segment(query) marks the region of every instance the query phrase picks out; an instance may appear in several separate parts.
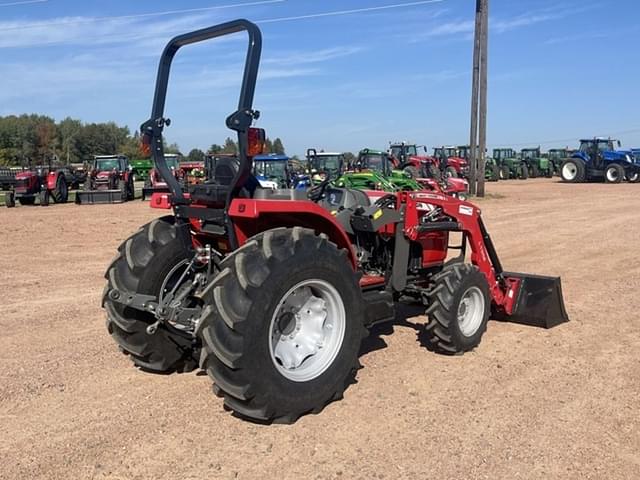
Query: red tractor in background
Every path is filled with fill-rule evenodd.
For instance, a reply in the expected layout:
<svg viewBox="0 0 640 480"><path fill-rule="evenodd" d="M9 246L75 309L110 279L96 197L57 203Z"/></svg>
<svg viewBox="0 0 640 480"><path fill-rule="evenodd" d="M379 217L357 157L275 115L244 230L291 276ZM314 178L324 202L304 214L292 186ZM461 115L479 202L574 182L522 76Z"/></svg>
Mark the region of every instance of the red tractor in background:
<svg viewBox="0 0 640 480"><path fill-rule="evenodd" d="M134 199L135 194L132 170L128 162L128 158L123 155L96 155L89 171L82 191L77 192L76 197L76 204L82 204L121 203Z"/></svg>
<svg viewBox="0 0 640 480"><path fill-rule="evenodd" d="M107 314L107 329L117 344L143 370L159 372L190 371L199 365L213 380L215 393L224 399L225 406L239 416L262 422L293 422L301 415L320 412L328 402L340 399L360 367L358 359L361 343L371 325L395 320L398 299L410 297L425 305L428 320L420 336L429 349L446 354L461 354L478 346L490 318L548 327L567 321L559 279L504 271L476 205L439 193L405 191L388 193L372 201L362 190L332 187L330 176L308 190L262 188L252 173L253 157L264 152L266 132L252 126L261 114L252 108L262 42L259 28L247 20L237 20L175 37L166 47L160 60L151 118L141 126L142 139L171 192L153 194L151 206L167 209L167 215L148 223L123 242L105 275L107 282L102 302ZM163 130L169 123L164 111L169 73L174 55L183 46L246 30L249 42L237 110L227 117L226 126L238 134L238 158L219 159L208 181L184 190L168 167L163 154Z"/></svg>
<svg viewBox="0 0 640 480"><path fill-rule="evenodd" d="M12 182L12 188L6 195L5 203L8 208L15 207L16 201L23 205L34 205L38 199L41 206L48 206L51 200L55 203L67 203L70 189L77 189L85 179L84 175L80 172L76 172L71 166L54 166L55 158L46 165L34 166L28 169L16 172Z"/></svg>
<svg viewBox="0 0 640 480"><path fill-rule="evenodd" d="M180 170L180 176L185 186L186 185L200 184L206 181L205 166L205 162L199 161L193 162L182 162L179 164Z"/></svg>
<svg viewBox="0 0 640 480"><path fill-rule="evenodd" d="M426 147L404 142L398 142L394 143L390 143L388 154L393 158L396 165L412 178L440 178L439 166L438 162L432 157L418 154L420 148L426 155Z"/></svg>
<svg viewBox="0 0 640 480"><path fill-rule="evenodd" d="M444 146L440 147L434 148L434 158L440 163L440 169L446 177L461 178L468 178L469 174L469 164L467 160L462 157L457 147L453 146Z"/></svg>
<svg viewBox="0 0 640 480"><path fill-rule="evenodd" d="M156 168L152 168L149 172L149 177L145 180L142 192L142 200L144 201L154 193L158 192L159 193L163 192L168 193L169 189L167 183L162 178ZM185 172L180 168L179 155L177 154L165 154L165 160L173 175L179 182L184 183L185 181Z"/></svg>

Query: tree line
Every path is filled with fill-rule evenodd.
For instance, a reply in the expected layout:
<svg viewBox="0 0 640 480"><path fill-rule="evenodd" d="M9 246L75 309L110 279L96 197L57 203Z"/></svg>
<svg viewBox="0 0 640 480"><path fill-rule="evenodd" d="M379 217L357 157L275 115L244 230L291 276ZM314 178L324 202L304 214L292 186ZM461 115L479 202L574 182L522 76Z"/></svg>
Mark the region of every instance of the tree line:
<svg viewBox="0 0 640 480"><path fill-rule="evenodd" d="M35 114L0 116L0 166L26 166L47 163L51 160L56 159L63 163L79 163L91 161L94 155L123 154L130 158L144 158L139 148L139 132L132 133L128 127L119 126L115 122L97 123L87 123L68 117L58 122L47 116ZM214 144L208 150L212 153L237 153L238 149L237 143L229 136L222 145ZM285 150L281 138L273 140L266 139L266 152L284 154ZM206 153L199 149L192 149L186 157L192 161L203 161ZM165 153L181 153L178 145L174 143L165 145Z"/></svg>

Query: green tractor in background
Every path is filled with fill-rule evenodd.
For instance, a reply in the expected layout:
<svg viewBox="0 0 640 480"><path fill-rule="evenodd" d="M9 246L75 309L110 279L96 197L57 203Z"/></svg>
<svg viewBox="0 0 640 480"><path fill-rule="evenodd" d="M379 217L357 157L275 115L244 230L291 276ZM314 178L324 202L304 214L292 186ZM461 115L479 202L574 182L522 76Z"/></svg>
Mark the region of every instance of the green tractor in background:
<svg viewBox="0 0 640 480"><path fill-rule="evenodd" d="M560 168L563 162L567 159L571 157L571 151L565 147L561 149L550 149L547 153L547 157L552 164L555 173L560 173Z"/></svg>
<svg viewBox="0 0 640 480"><path fill-rule="evenodd" d="M387 152L379 150L366 148L360 151L356 160L341 176L336 182L336 186L343 188L345 187L349 188L369 190L379 190L391 192L403 190L422 190L421 185L402 170L393 170L394 165L393 161Z"/></svg>
<svg viewBox="0 0 640 480"><path fill-rule="evenodd" d="M150 159L135 159L128 162L132 170L133 180L134 182L139 181L148 181L150 174L150 172L153 168L153 161Z"/></svg>
<svg viewBox="0 0 640 480"><path fill-rule="evenodd" d="M553 176L554 168L553 164L549 159L545 158L541 155L540 147L534 148L525 148L520 151L520 158L527 166L528 172L528 176L532 178L543 176L550 178Z"/></svg>
<svg viewBox="0 0 640 480"><path fill-rule="evenodd" d="M485 157L485 181L493 182L500 180L500 168L492 157ZM463 158L469 162L470 154L470 145L457 146L458 152L460 157Z"/></svg>
<svg viewBox="0 0 640 480"><path fill-rule="evenodd" d="M500 170L500 180L515 179L527 179L529 171L526 163L521 160L513 149L509 148L497 148L493 150L493 157Z"/></svg>

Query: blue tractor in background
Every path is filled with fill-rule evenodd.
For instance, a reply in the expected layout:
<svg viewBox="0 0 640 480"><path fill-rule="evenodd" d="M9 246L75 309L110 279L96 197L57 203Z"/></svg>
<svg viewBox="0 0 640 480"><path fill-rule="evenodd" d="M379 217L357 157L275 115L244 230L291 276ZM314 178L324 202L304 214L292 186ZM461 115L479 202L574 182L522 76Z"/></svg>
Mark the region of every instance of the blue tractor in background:
<svg viewBox="0 0 640 480"><path fill-rule="evenodd" d="M253 174L260 183L262 188L281 189L291 188L291 173L289 167L289 156L278 154L266 154L253 157Z"/></svg>
<svg viewBox="0 0 640 480"><path fill-rule="evenodd" d="M596 137L596 138L580 140L580 148L562 163L560 170L561 177L564 182L573 183L597 181L603 180L607 183L619 183L625 179L634 183L640 181L640 163L636 163L635 159L630 151L615 150L614 141L620 147L620 141L609 138Z"/></svg>

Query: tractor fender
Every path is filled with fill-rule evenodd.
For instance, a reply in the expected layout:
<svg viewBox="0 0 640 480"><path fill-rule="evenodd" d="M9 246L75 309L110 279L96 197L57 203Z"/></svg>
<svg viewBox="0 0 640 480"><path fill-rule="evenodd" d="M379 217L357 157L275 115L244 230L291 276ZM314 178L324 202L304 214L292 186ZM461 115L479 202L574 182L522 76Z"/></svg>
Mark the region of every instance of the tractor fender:
<svg viewBox="0 0 640 480"><path fill-rule="evenodd" d="M346 250L350 262L355 271L357 262L351 243L347 234L331 213L311 201L301 200L268 200L234 199L229 207L228 214L233 223L237 239L240 246L244 244L249 238L267 230L280 227L302 227L312 229L318 233L327 235L328 239L342 249Z"/></svg>
<svg viewBox="0 0 640 480"><path fill-rule="evenodd" d="M46 181L46 186L47 190L54 190L56 187L59 174L60 176L60 171L55 170L57 171L51 171L47 174Z"/></svg>

